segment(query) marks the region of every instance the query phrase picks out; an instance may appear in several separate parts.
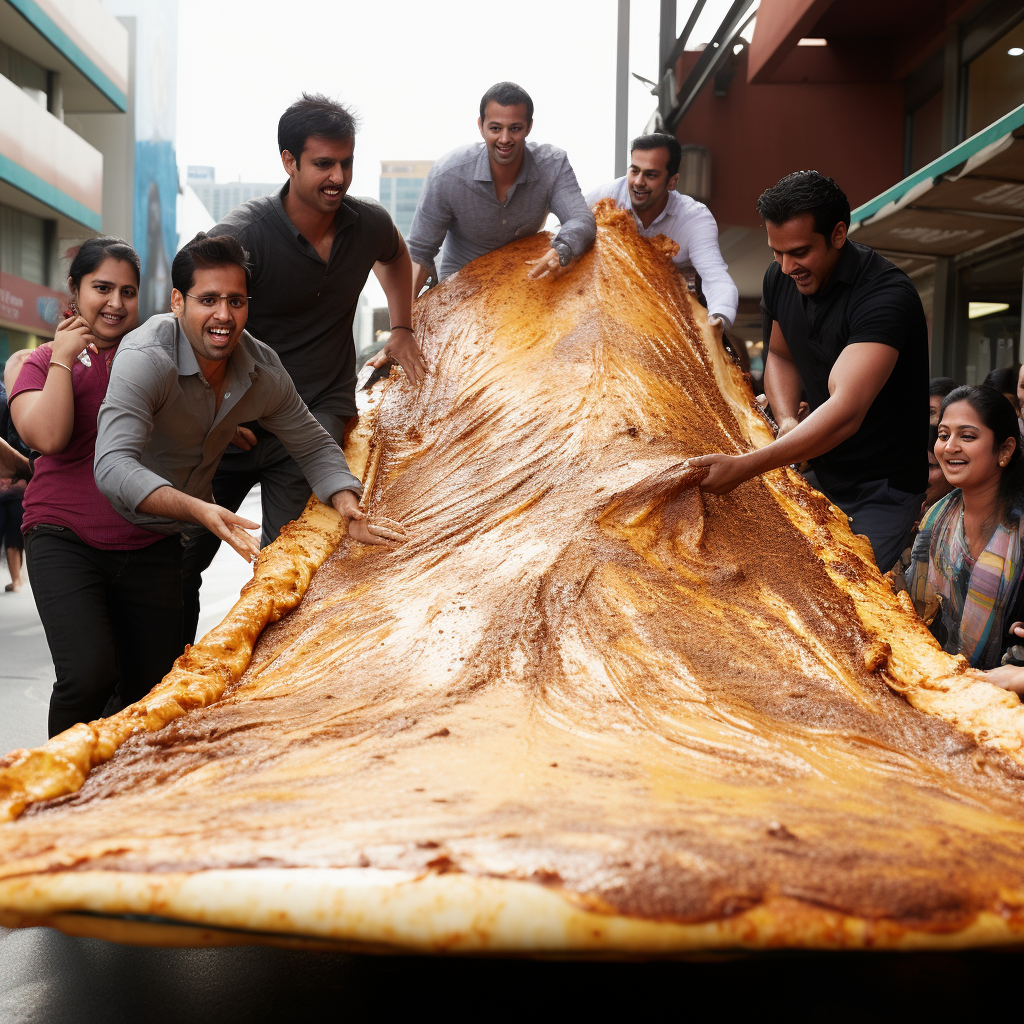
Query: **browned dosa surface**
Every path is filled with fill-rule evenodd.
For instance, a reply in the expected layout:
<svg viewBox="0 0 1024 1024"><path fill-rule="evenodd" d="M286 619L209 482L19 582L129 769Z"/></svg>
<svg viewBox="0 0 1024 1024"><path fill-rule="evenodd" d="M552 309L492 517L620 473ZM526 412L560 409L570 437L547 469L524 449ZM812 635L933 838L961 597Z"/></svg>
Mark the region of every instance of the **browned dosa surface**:
<svg viewBox="0 0 1024 1024"><path fill-rule="evenodd" d="M70 912L143 915L200 926L331 940L362 948L666 953L719 946L862 946L963 945L1016 941L1024 924L1022 712L1017 698L989 686L942 652L887 587L838 513L794 475L778 472L721 497L702 495L680 461L707 451L738 451L769 439L739 375L704 326L670 263L622 217L604 215L596 248L563 280L526 283L523 264L547 243L530 238L474 262L419 304L418 332L435 370L418 391L400 377L386 389L376 416L367 472L369 508L407 524L415 539L394 552L338 544L293 612L263 631L244 675L198 664L189 680L221 671L223 699L167 716L163 729L124 725L109 750L89 746L88 776L36 800L17 789L19 770L47 773L40 754L14 756L0 781L16 819L0 828L0 923L48 922L130 941L175 941L164 931L68 916ZM292 535L266 557L280 560L255 591L272 593L290 566L319 563ZM231 941L220 932L188 931L181 942ZM229 618L217 643L257 621L250 609L241 626Z"/></svg>

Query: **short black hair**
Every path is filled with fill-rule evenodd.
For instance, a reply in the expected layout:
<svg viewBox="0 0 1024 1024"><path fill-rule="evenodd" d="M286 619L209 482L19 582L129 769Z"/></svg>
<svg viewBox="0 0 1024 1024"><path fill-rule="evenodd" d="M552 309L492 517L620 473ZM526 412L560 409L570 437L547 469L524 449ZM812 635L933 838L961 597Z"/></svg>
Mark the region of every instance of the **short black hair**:
<svg viewBox="0 0 1024 1024"><path fill-rule="evenodd" d="M172 286L184 296L194 284L196 270L228 265L240 266L245 274L246 292L251 292L251 279L249 255L234 237L226 235L210 236L200 231L195 237L181 248L174 258L171 270Z"/></svg>
<svg viewBox="0 0 1024 1024"><path fill-rule="evenodd" d="M1000 368L993 370L987 375L982 383L1002 393L1011 393L1016 394L1020 368L1020 364L1015 364L1009 367Z"/></svg>
<svg viewBox="0 0 1024 1024"><path fill-rule="evenodd" d="M849 199L833 179L814 170L796 171L784 177L760 196L757 202L757 209L763 220L778 224L782 224L802 214L809 213L813 215L815 232L821 234L829 243L836 224L843 223L849 228L851 217Z"/></svg>
<svg viewBox="0 0 1024 1024"><path fill-rule="evenodd" d="M938 376L931 378L929 386L929 397L934 397L938 396L944 398L960 385L951 377Z"/></svg>
<svg viewBox="0 0 1024 1024"><path fill-rule="evenodd" d="M516 83L505 81L491 86L484 94L480 102L480 119L484 118L487 105L491 102L495 102L501 106L525 105L527 113L527 121L532 123L534 111L534 104L528 93Z"/></svg>
<svg viewBox="0 0 1024 1024"><path fill-rule="evenodd" d="M312 137L341 141L354 138L358 129L358 120L351 110L321 94L310 94L304 92L300 99L291 104L281 116L278 126L278 145L281 153L287 151L292 154L298 165L307 140Z"/></svg>
<svg viewBox="0 0 1024 1024"><path fill-rule="evenodd" d="M681 161L682 149L680 144L674 136L666 133L655 133L640 136L632 140L630 147L630 154L635 150L647 151L665 147L669 153L666 168L668 176L671 177L678 173Z"/></svg>
<svg viewBox="0 0 1024 1024"><path fill-rule="evenodd" d="M122 239L114 236L100 236L85 240L78 248L71 263L68 273L72 286L76 291L80 287L82 278L87 274L94 273L106 259L111 258L128 263L133 268L137 285L140 281L141 267L140 259L134 248Z"/></svg>

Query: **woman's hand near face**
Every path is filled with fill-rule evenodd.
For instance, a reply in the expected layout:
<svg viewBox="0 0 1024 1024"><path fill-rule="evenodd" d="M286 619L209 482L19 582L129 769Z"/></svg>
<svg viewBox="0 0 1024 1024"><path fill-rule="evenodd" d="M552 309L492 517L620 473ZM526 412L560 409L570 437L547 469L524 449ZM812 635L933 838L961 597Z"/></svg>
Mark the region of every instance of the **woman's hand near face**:
<svg viewBox="0 0 1024 1024"><path fill-rule="evenodd" d="M81 316L77 315L63 321L57 326L51 346L51 359L59 363L72 367L75 359L87 348L96 353L96 342L89 324Z"/></svg>

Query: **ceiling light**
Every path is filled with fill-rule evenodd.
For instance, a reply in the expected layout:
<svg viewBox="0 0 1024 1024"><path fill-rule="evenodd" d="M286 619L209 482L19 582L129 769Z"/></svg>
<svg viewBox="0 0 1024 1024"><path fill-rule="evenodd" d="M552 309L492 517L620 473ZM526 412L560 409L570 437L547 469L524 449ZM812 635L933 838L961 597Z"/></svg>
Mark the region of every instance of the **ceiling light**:
<svg viewBox="0 0 1024 1024"><path fill-rule="evenodd" d="M1015 46L1008 49L1007 54L1014 57L1024 55L1024 48L1017 46Z"/></svg>
<svg viewBox="0 0 1024 1024"><path fill-rule="evenodd" d="M816 37L806 37L800 39L797 44L799 46L827 46L827 39Z"/></svg>
<svg viewBox="0 0 1024 1024"><path fill-rule="evenodd" d="M968 318L973 320L979 318L1006 311L1009 307L1009 303L987 302L969 302L968 307Z"/></svg>

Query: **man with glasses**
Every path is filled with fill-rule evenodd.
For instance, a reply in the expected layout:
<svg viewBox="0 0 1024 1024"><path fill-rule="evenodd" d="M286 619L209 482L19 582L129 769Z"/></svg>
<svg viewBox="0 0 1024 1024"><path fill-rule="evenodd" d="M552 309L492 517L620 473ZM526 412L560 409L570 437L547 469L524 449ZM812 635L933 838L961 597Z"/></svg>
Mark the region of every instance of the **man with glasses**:
<svg viewBox="0 0 1024 1024"><path fill-rule="evenodd" d="M251 421L276 437L300 467L313 491L347 518L350 536L363 543L380 544L404 539L399 531L370 524L359 507L361 484L349 471L342 450L304 404L276 352L246 332L250 283L246 254L236 239L199 234L176 255L172 267L171 313L154 316L124 339L112 364L109 385L98 416L95 462L96 484L117 511L129 521L160 534L193 536L204 528L248 559L259 553L259 544L245 531L259 527L214 500L212 484L217 465L241 422Z"/></svg>
<svg viewBox="0 0 1024 1024"><path fill-rule="evenodd" d="M287 181L277 193L248 201L229 213L210 233L235 237L249 255L252 285L247 329L276 352L304 402L337 443L342 443L347 424L356 414L355 389L358 366L352 327L359 296L372 270L386 294L392 332L383 357L397 361L413 384L422 379L427 367L411 330L412 265L404 241L387 211L375 200L347 195L353 172L356 120L344 106L323 96L305 94L285 111L278 123L278 144ZM217 503L235 511L255 485L262 487L262 545L275 540L282 526L300 514L311 493L305 474L276 436L249 422L225 453L212 481ZM220 546L216 534L201 533L187 546L183 559L186 641L194 639L202 574Z"/></svg>

